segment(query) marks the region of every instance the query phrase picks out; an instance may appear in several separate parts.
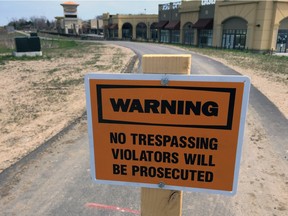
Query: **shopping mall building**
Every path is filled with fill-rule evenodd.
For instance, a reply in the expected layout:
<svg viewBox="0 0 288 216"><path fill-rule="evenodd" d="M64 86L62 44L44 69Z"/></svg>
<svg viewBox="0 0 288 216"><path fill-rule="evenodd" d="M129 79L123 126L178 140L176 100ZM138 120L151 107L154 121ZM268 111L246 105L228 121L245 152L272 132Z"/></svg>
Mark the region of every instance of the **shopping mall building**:
<svg viewBox="0 0 288 216"><path fill-rule="evenodd" d="M195 0L185 1L183 1L159 5L158 15L148 15L144 14L140 15L111 15L108 13L103 14L104 36L107 39L114 39L139 40L152 41L166 43L176 43L204 47L208 46L219 47L230 49L248 49L258 51L267 51L272 49L281 52L288 52L288 0L244 0L240 1L234 0Z"/></svg>

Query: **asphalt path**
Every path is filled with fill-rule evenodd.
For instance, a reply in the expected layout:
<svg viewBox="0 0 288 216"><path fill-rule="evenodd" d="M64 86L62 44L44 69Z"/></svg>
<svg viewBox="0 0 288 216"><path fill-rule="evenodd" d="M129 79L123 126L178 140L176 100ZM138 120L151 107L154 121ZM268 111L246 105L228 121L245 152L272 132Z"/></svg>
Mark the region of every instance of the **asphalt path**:
<svg viewBox="0 0 288 216"><path fill-rule="evenodd" d="M141 63L141 56L145 54L192 54L192 61L191 74L214 75L242 75L225 65L219 62L194 52L190 52L176 47L170 46L161 45L155 46L155 44L138 43L132 42L122 42L118 41L112 43L132 49L139 57L140 61L139 68L140 73L142 72ZM271 101L256 88L251 84L250 95L250 107L256 110L262 123L273 140L277 140L278 144L275 150L284 157L287 156L287 143L288 139L286 135L288 126L287 120L283 114L279 110Z"/></svg>
<svg viewBox="0 0 288 216"><path fill-rule="evenodd" d="M87 127L85 116L70 127L50 142L46 143L29 155L17 163L0 174L0 215L114 215L140 215L140 189L136 187L129 187L93 184L90 177L89 154ZM252 86L250 96L249 110L264 128L273 146L271 147L275 153L279 156L279 160L287 161L287 120L274 104L270 101L260 92ZM230 68L216 61L200 55L169 46L154 44L123 42L103 42L106 43L112 43L130 48L140 57L144 54L175 54L188 53L192 54L192 74L227 75L234 75L238 73ZM203 193L194 193L184 192L183 215L236 215L237 209L231 207L233 200L229 197L218 195L211 195ZM278 211L274 215L280 215ZM273 212L268 212L270 216ZM141 63L139 69L141 72ZM249 140L246 136L245 140Z"/></svg>

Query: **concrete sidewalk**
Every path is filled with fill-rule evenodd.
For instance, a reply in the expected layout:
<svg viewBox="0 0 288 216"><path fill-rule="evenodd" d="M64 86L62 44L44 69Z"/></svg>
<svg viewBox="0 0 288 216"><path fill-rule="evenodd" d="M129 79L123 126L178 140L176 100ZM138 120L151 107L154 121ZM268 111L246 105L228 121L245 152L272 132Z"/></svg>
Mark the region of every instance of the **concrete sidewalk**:
<svg viewBox="0 0 288 216"><path fill-rule="evenodd" d="M276 53L273 55L282 56L287 56L288 58L288 53Z"/></svg>

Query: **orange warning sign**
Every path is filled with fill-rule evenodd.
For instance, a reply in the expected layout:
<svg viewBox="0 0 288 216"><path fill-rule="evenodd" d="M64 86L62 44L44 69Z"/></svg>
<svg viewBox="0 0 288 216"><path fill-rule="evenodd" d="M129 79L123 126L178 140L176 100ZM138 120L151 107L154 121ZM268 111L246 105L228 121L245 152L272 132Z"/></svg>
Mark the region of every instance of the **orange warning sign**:
<svg viewBox="0 0 288 216"><path fill-rule="evenodd" d="M160 182L165 188L203 190L232 193L236 191L243 135L245 115L248 101L249 78L240 76L236 77L190 76L180 76L170 75L164 77L169 81L168 85L161 85L162 75L150 75L86 75L86 90L89 127L92 172L95 180L106 183L132 184L150 187L157 187Z"/></svg>

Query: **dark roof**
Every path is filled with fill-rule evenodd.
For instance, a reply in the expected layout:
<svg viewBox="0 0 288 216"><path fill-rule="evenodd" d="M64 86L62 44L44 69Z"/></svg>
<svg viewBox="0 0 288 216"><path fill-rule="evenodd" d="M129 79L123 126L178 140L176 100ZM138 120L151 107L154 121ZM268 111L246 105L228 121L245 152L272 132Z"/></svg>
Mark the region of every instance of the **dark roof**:
<svg viewBox="0 0 288 216"><path fill-rule="evenodd" d="M161 21L157 23L156 28L161 29L165 28L163 27L169 22L167 21Z"/></svg>
<svg viewBox="0 0 288 216"><path fill-rule="evenodd" d="M153 22L150 26L150 29L157 29L158 22L157 24L157 22Z"/></svg>
<svg viewBox="0 0 288 216"><path fill-rule="evenodd" d="M109 27L109 29L118 29L118 24L110 24Z"/></svg>
<svg viewBox="0 0 288 216"><path fill-rule="evenodd" d="M213 19L209 19L211 18L207 19L199 19L193 26L193 28L204 29L212 29L213 27Z"/></svg>
<svg viewBox="0 0 288 216"><path fill-rule="evenodd" d="M179 30L180 28L180 21L169 21L169 22L165 27L165 29L174 30Z"/></svg>

